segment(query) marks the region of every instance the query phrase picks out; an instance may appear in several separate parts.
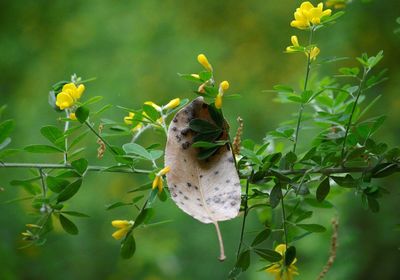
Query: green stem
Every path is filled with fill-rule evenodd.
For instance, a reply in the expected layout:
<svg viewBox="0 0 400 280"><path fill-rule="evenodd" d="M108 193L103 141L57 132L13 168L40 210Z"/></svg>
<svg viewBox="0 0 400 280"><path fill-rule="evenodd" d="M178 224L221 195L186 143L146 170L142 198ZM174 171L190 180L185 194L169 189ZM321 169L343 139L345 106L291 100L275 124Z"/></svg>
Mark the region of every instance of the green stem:
<svg viewBox="0 0 400 280"><path fill-rule="evenodd" d="M248 213L248 198L249 186L249 182L252 177L254 173L254 169L251 174L248 178L246 182L246 187L244 203L244 215L242 223L240 238L239 244L236 256L236 259L238 259L241 249L243 241L244 236L244 232L246 221L246 220Z"/></svg>
<svg viewBox="0 0 400 280"><path fill-rule="evenodd" d="M114 155L118 155L118 152L107 142L109 141L107 141L96 131L88 121L85 121L85 125L102 141L111 151Z"/></svg>
<svg viewBox="0 0 400 280"><path fill-rule="evenodd" d="M296 151L298 140L299 133L302 117L304 109L304 103L302 103L299 110L296 128L295 133L293 149L293 153L297 152ZM303 90L304 93L307 89L310 72L311 61L310 54L308 54L307 59L307 64L305 80ZM309 42L309 46L310 44L311 46L313 37L314 30L313 27L310 31Z"/></svg>
<svg viewBox="0 0 400 280"><path fill-rule="evenodd" d="M357 93L356 98L353 105L349 120L347 124L344 138L342 147L341 154L342 165L344 164L344 160L346 144L348 135L350 128L352 125L352 121L356 107L357 107L358 101L360 96L363 91L362 87L368 72L366 68L364 68L364 72L359 84L358 92Z"/></svg>
<svg viewBox="0 0 400 280"><path fill-rule="evenodd" d="M287 249L288 247L288 239L287 235L286 220L286 216L284 202L284 197L282 196L281 200L282 216L282 223L283 227L284 239L286 247Z"/></svg>
<svg viewBox="0 0 400 280"><path fill-rule="evenodd" d="M64 164L67 164L68 156L68 137L65 137L64 140L64 150L65 148L64 155ZM65 120L64 131L64 135L69 128L69 126L70 122L67 120L66 122ZM66 114L66 118L68 119L70 114L68 110L66 108L65 112Z"/></svg>
<svg viewBox="0 0 400 280"><path fill-rule="evenodd" d="M71 170L75 169L75 168L68 164L66 165L62 164L40 163L14 163L0 162L0 168L25 168L30 169L28 168L45 169L62 169ZM134 169L121 167L119 168L107 169L110 167L104 166L88 166L87 171L90 172L99 172L122 173L129 173L148 174L152 172L151 170Z"/></svg>

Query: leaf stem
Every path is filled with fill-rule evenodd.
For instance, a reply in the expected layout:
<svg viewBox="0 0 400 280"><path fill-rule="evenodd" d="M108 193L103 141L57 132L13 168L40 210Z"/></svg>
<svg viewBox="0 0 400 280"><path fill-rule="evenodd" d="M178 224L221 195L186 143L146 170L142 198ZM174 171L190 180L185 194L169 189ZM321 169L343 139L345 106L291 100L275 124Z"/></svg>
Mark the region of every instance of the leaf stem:
<svg viewBox="0 0 400 280"><path fill-rule="evenodd" d="M360 80L359 86L356 98L353 105L349 120L347 124L344 138L342 147L341 154L342 165L344 164L344 160L346 143L349 131L352 124L352 120L358 103L359 97L360 97L363 90L362 88L366 77L368 73L368 69L364 68L364 72L362 77Z"/></svg>
<svg viewBox="0 0 400 280"><path fill-rule="evenodd" d="M69 137L65 136L64 141L64 164L67 164L68 156L68 138ZM65 120L64 131L64 135L69 128L69 126L70 122L67 120L66 122ZM65 112L66 114L66 118L69 119L70 112L69 114L69 112L66 108Z"/></svg>

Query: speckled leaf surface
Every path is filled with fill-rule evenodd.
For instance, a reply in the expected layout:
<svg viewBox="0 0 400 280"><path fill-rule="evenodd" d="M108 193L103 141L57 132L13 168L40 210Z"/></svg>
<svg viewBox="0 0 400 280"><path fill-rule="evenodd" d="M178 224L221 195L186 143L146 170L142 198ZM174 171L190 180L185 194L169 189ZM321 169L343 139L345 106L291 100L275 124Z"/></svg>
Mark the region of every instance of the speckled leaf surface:
<svg viewBox="0 0 400 280"><path fill-rule="evenodd" d="M220 147L214 155L205 160L201 160L197 159L198 148L191 147L195 132L189 129L189 122L196 117L213 123L208 110L208 105L204 102L202 97L199 97L178 112L171 123L168 134L165 157L165 165L171 166L171 171L166 175L167 179L167 183L173 200L179 208L196 219L204 223L212 223L232 219L238 215L241 199L241 192L240 181L236 170L232 153L227 145Z"/></svg>

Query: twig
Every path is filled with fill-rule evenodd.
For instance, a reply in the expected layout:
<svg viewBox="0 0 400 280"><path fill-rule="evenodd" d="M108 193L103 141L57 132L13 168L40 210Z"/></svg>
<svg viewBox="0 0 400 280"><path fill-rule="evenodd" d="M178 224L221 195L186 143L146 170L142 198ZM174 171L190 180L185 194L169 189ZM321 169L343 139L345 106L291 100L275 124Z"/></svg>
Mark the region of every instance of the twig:
<svg viewBox="0 0 400 280"><path fill-rule="evenodd" d="M332 222L332 228L333 230L331 240L331 245L329 258L326 264L321 272L317 278L317 280L319 280L323 279L329 270L332 266L334 262L336 257L336 253L338 244L337 245L338 233L338 227L339 225L338 218L333 218L331 224Z"/></svg>

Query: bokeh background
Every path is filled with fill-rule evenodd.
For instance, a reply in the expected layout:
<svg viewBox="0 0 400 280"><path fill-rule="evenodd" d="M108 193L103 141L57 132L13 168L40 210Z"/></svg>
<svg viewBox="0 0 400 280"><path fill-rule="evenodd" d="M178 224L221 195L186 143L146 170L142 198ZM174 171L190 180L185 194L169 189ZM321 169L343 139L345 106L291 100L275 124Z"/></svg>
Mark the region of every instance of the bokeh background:
<svg viewBox="0 0 400 280"><path fill-rule="evenodd" d="M187 73L201 71L195 59L198 53L205 52L215 68L217 80L228 79L231 84L230 92L241 93L244 98L225 102L225 110L234 131L238 114L245 120L245 136L260 142L267 132L289 118L298 108L273 102L274 94L262 92L276 84L300 85L305 69L304 56L283 54L292 34L298 34L300 41L306 41L306 34L289 26L294 10L301 2L292 0L270 1L255 0L241 1L148 0L144 1L109 0L29 1L4 1L0 6L0 103L9 105L4 118L14 118L16 122L12 146L17 147L35 143L45 143L38 130L42 125L57 124L58 115L48 106L47 95L51 84L76 73L84 78L97 77L96 81L87 85L86 96L102 95L105 103L135 107L148 100L163 103L174 97L193 97L191 84L179 78L176 72ZM169 224L142 230L136 236L138 250L132 260L123 260L118 257L119 243L111 238L112 228L109 221L118 218L132 218L135 212L130 208L120 208L114 211L105 211L105 205L120 200L130 200L125 191L140 184L143 179L128 175L90 173L79 193L67 207L89 214L91 219L74 219L80 228L79 236L68 236L57 226L44 247L19 250L21 233L26 223L31 222L29 203L0 204L0 279L225 279L233 264L239 236L240 219L222 223L228 260L222 264L217 261L218 248L213 226L201 224L178 210L172 202L158 203L156 220L173 220ZM399 279L400 247L400 232L393 229L400 222L399 201L399 175L381 182L392 194L383 198L380 214L373 214L362 209L359 197L346 190L331 197L336 209L319 209L312 220L330 228L330 219L336 214L340 221L338 257L326 279ZM400 37L392 32L398 27L395 21L400 15L398 3L394 0L361 2L356 0L345 9L346 13L336 24L317 32L316 41L321 50L320 57L342 56L352 58L364 52L374 54L383 49L385 57L379 68L388 68L389 80L368 94L369 101L378 94L384 95L370 114L385 114L390 117L378 134L380 139L392 146L400 143L400 94ZM296 279L315 279L327 260L331 231L310 236L298 242L298 265L301 275ZM26 170L0 170L0 185L5 189L0 194L0 202L25 195L21 189L9 185L10 180L30 176ZM355 64L354 58L318 68L319 77L337 72L339 67ZM263 266L256 261L240 279L273 279L270 275L256 271ZM105 164L109 159L97 161L95 138L88 137L86 154L95 164ZM51 156L41 157L21 153L14 161L56 161ZM252 237L259 226L255 212L249 218L248 237ZM105 114L110 118L123 118L123 111L113 110ZM305 151L307 140L299 147Z"/></svg>

